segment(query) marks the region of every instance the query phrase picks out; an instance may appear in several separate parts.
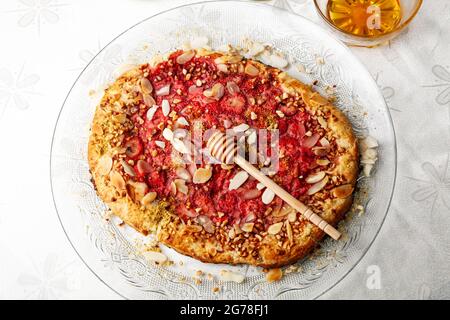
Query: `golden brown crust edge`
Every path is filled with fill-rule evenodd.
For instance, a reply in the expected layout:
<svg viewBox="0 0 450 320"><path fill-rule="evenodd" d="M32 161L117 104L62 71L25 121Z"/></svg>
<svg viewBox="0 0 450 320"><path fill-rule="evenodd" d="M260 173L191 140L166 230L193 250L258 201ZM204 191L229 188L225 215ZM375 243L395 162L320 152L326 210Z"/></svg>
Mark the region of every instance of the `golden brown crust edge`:
<svg viewBox="0 0 450 320"><path fill-rule="evenodd" d="M155 230L157 225L157 236L160 241L179 252L205 262L236 264L244 263L263 267L272 268L290 264L306 256L324 236L323 232L308 221L304 221L302 232L294 237L293 244L288 251L278 246L276 236L266 235L255 250L259 253L254 256L250 254L244 257L236 251L225 248L217 238L203 231L199 234L197 230L186 225L177 217L168 214L168 218L155 220L152 216L157 208L145 208L136 203L124 192L120 194L111 186L109 176L100 174L96 168L100 159L103 154L97 150L100 136L93 133L90 138L88 152L89 164L97 191L102 200L109 206L113 213L140 232L146 234ZM285 91L290 92L295 91L300 93L304 99L309 110L326 110L332 113L332 117L327 123L337 140L339 146L345 150L345 154L339 159L339 164L334 170L344 178L346 183L355 186L358 170L358 153L357 142L349 122L342 112L305 85L284 73L280 73L279 79ZM324 204L324 209L320 216L335 226L343 217L352 204L352 194L344 199L336 198L327 200ZM107 116L100 106L105 103L105 96L94 115L93 128L108 121ZM120 87L123 80L138 76L140 71L136 69L121 77L110 88ZM106 149L104 153L112 153L113 149ZM269 67L255 62L262 68Z"/></svg>

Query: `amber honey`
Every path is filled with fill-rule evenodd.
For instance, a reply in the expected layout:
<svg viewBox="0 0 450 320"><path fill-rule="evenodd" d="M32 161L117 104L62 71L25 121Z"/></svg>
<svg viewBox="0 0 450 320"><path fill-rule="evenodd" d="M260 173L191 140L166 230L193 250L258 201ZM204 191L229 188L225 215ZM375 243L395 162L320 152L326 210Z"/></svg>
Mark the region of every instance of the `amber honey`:
<svg viewBox="0 0 450 320"><path fill-rule="evenodd" d="M327 12L329 20L338 28L346 32L357 36L370 37L380 36L395 30L400 23L402 16L401 6L398 0L329 0L327 4Z"/></svg>

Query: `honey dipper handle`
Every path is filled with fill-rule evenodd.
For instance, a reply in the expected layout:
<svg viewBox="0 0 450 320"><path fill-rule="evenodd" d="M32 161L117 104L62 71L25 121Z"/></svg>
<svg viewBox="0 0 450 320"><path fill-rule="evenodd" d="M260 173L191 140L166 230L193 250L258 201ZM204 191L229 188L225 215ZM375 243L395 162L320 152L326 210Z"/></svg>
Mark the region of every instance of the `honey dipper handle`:
<svg viewBox="0 0 450 320"><path fill-rule="evenodd" d="M239 155L234 156L234 162L269 189L293 208L304 216L315 225L318 227L331 237L336 240L340 239L341 233L332 226L309 208L291 195L268 177L261 172L251 164Z"/></svg>

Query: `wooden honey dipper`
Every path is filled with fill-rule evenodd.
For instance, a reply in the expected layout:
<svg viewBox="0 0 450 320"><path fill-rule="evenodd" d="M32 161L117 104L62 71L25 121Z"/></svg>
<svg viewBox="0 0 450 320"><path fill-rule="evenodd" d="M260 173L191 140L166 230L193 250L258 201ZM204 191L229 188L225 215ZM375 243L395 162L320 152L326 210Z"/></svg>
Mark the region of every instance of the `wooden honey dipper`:
<svg viewBox="0 0 450 320"><path fill-rule="evenodd" d="M236 147L234 136L227 137L224 133L217 131L207 140L207 148L212 156L223 163L229 164L234 162L236 164L273 192L284 201L331 237L336 240L340 239L341 234L340 232L314 212L308 207L298 200L261 172L241 156L237 154L237 145Z"/></svg>

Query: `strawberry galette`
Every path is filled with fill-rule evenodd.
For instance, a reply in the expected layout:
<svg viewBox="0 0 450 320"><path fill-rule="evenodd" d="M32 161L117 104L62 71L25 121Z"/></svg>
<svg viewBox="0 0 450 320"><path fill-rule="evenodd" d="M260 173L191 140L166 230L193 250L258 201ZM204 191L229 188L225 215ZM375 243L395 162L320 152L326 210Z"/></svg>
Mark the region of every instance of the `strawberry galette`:
<svg viewBox="0 0 450 320"><path fill-rule="evenodd" d="M206 140L194 141L191 137L211 129L240 133L249 144L260 139L256 132L261 129L278 134L277 151L278 166L268 173L273 180L331 224L337 224L351 205L358 170L358 148L351 126L345 116L327 100L310 88L280 70L232 53L222 53L200 49L187 51L177 51L165 58L150 64L144 64L124 74L108 87L95 113L89 145L89 163L97 193L113 213L137 230L145 234L155 232L159 241L180 252L206 262L235 264L242 263L267 267L276 267L292 263L305 256L323 236L324 233L235 165L210 163L205 151ZM267 153L257 155L257 165L261 170L270 168L273 154Z"/></svg>

